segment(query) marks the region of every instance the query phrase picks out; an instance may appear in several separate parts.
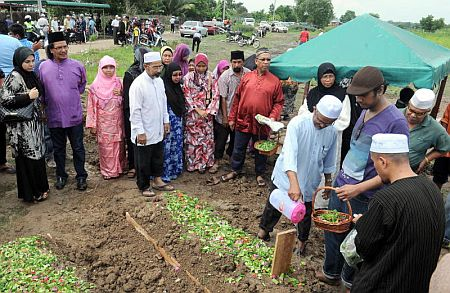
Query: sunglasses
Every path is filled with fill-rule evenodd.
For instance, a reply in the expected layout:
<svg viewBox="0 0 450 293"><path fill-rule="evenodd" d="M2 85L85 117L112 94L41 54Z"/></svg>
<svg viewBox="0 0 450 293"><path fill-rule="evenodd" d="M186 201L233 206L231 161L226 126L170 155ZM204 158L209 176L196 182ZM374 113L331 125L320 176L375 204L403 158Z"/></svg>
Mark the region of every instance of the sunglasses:
<svg viewBox="0 0 450 293"><path fill-rule="evenodd" d="M358 139L360 136L365 125L365 122L363 121L358 128L355 135L355 140L359 140Z"/></svg>

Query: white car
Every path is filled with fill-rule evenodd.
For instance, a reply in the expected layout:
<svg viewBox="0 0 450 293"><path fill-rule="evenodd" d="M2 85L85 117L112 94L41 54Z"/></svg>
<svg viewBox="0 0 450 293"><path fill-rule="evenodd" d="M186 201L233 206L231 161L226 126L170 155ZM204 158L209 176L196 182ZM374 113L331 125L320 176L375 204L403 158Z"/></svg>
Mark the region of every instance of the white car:
<svg viewBox="0 0 450 293"><path fill-rule="evenodd" d="M271 25L266 21L261 21L259 25L260 28L266 28L270 30L271 29Z"/></svg>
<svg viewBox="0 0 450 293"><path fill-rule="evenodd" d="M288 28L282 23L278 22L279 23L275 23L275 24L272 28L272 32L281 32L286 33L288 32Z"/></svg>
<svg viewBox="0 0 450 293"><path fill-rule="evenodd" d="M207 28L203 26L202 22L198 21L186 21L181 25L180 29L180 33L181 37L186 36L193 36L195 32L200 32L203 38L207 36Z"/></svg>

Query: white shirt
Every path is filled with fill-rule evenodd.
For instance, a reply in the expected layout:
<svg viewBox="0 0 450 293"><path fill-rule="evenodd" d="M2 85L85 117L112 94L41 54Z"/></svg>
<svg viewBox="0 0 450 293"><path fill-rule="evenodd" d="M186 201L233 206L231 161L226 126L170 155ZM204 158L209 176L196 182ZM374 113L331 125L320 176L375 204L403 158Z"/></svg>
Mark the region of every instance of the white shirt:
<svg viewBox="0 0 450 293"><path fill-rule="evenodd" d="M193 38L198 38L202 39L202 37L201 33L197 32L196 31L193 35Z"/></svg>
<svg viewBox="0 0 450 293"><path fill-rule="evenodd" d="M150 145L155 144L163 140L164 132L164 123L169 123L169 116L167 110L167 98L165 92L164 83L161 78L151 78L145 71L133 81L129 91L130 112L131 132L131 141L136 145L137 134L146 134L147 141L145 145Z"/></svg>
<svg viewBox="0 0 450 293"><path fill-rule="evenodd" d="M43 17L42 17L40 18L39 18L37 22L37 26L41 29L45 28L44 27L49 25L49 23L47 19Z"/></svg>
<svg viewBox="0 0 450 293"><path fill-rule="evenodd" d="M115 19L111 22L111 26L114 27L119 27L119 20Z"/></svg>
<svg viewBox="0 0 450 293"><path fill-rule="evenodd" d="M51 23L52 28L53 32L55 32L59 31L59 25L57 20L52 20Z"/></svg>
<svg viewBox="0 0 450 293"><path fill-rule="evenodd" d="M288 124L286 136L284 142L282 151L276 162L272 175L272 181L278 188L287 191L290 186L286 171L291 171L296 172L301 191L305 202L311 202L314 191L318 188L321 181L322 174L330 174L335 172L336 166L337 136L337 131L332 125L319 130L314 126L312 113L305 113L304 115L294 117Z"/></svg>

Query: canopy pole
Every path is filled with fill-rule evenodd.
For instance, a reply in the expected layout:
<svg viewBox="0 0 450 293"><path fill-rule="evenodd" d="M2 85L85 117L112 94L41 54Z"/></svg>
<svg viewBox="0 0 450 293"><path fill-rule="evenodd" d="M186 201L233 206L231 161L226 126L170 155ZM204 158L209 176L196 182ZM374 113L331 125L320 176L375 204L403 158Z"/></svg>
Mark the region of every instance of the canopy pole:
<svg viewBox="0 0 450 293"><path fill-rule="evenodd" d="M311 81L308 81L305 83L304 90L303 98L301 104L302 106L309 92L310 84Z"/></svg>
<svg viewBox="0 0 450 293"><path fill-rule="evenodd" d="M14 23L14 21L12 11L12 4L10 4L9 7L10 17L12 22Z"/></svg>
<svg viewBox="0 0 450 293"><path fill-rule="evenodd" d="M101 22L102 26L101 24L100 29L104 30L103 31L103 35L105 40L106 38L106 32L105 17L104 9L102 9L102 15Z"/></svg>
<svg viewBox="0 0 450 293"><path fill-rule="evenodd" d="M443 80L441 81L435 105L430 115L434 118L436 119L437 115L438 114L442 98L444 92L447 79L448 76L445 76Z"/></svg>

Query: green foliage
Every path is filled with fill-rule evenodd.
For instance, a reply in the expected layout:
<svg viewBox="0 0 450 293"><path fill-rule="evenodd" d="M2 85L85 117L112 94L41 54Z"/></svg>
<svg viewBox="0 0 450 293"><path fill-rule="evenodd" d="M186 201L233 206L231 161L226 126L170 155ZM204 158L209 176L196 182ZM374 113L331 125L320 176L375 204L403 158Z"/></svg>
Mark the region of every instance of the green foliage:
<svg viewBox="0 0 450 293"><path fill-rule="evenodd" d="M281 5L276 8L275 13L277 19L286 22L296 22L297 20L297 18L294 11L294 7L287 5Z"/></svg>
<svg viewBox="0 0 450 293"><path fill-rule="evenodd" d="M444 20L443 18L438 19L434 19L434 16L430 15L426 16L428 17L423 17L420 21L420 25L425 31L432 32L436 31L436 30L444 28L445 25Z"/></svg>
<svg viewBox="0 0 450 293"><path fill-rule="evenodd" d="M21 238L0 246L0 292L88 292L94 286L77 278L75 274L75 269L71 267L66 267L59 262L55 255L50 252L46 243L38 237L34 237Z"/></svg>
<svg viewBox="0 0 450 293"><path fill-rule="evenodd" d="M356 18L356 14L355 12L351 10L347 10L340 18L340 21L343 23L347 22L355 18Z"/></svg>
<svg viewBox="0 0 450 293"><path fill-rule="evenodd" d="M267 21L272 18L267 13L266 14L263 8L262 10L258 11L252 13L252 17L254 18L256 23L259 23L264 20Z"/></svg>
<svg viewBox="0 0 450 293"><path fill-rule="evenodd" d="M441 29L434 32L426 32L422 30L413 30L414 33L420 36L433 42L449 49L450 49L450 28L443 28L445 29Z"/></svg>
<svg viewBox="0 0 450 293"><path fill-rule="evenodd" d="M98 34L94 34L89 36L89 41L92 42L97 40L98 38Z"/></svg>
<svg viewBox="0 0 450 293"><path fill-rule="evenodd" d="M233 28L234 31L240 31L245 34L250 34L254 32L255 31L255 27L246 25L244 25L241 23L235 23L232 28Z"/></svg>
<svg viewBox="0 0 450 293"><path fill-rule="evenodd" d="M333 6L330 0L296 0L296 7L295 11L297 15L297 17L300 21L304 21L312 23L320 28L325 27L333 17Z"/></svg>

